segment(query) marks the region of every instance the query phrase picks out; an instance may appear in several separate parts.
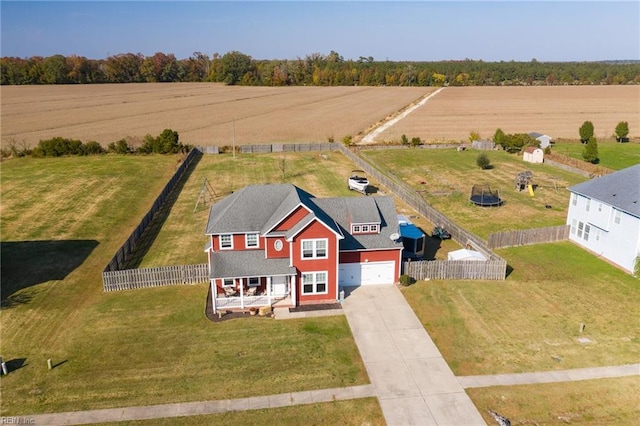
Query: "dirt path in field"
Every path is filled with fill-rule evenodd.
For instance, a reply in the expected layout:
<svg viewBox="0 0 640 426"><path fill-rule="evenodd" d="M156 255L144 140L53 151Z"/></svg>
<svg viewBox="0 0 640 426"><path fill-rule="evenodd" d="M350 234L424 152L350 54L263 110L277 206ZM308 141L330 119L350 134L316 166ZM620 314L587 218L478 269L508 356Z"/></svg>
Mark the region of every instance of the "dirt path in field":
<svg viewBox="0 0 640 426"><path fill-rule="evenodd" d="M359 144L370 144L375 143L375 138L383 132L417 109L422 106L430 99L444 89L444 86L434 92L426 96L419 102L411 106L404 111L398 115L393 117L386 121L362 138Z"/></svg>

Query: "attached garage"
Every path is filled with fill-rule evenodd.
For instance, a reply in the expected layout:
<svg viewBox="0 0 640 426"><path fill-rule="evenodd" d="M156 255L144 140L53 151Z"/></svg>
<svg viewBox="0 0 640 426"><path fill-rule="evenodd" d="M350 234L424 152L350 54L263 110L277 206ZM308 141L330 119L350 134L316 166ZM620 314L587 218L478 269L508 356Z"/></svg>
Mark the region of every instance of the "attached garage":
<svg viewBox="0 0 640 426"><path fill-rule="evenodd" d="M395 261L385 261L383 262L347 263L343 263L339 264L339 286L345 286L371 285L388 284L393 284L395 280Z"/></svg>

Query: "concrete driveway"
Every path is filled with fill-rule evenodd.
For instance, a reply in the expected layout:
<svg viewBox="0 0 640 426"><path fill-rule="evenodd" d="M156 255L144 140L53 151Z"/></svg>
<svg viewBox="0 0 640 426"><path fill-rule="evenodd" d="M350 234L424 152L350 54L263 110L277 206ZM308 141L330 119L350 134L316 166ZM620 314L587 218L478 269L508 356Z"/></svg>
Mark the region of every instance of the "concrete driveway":
<svg viewBox="0 0 640 426"><path fill-rule="evenodd" d="M399 290L393 285L346 287L343 308L388 425L485 425L485 422Z"/></svg>

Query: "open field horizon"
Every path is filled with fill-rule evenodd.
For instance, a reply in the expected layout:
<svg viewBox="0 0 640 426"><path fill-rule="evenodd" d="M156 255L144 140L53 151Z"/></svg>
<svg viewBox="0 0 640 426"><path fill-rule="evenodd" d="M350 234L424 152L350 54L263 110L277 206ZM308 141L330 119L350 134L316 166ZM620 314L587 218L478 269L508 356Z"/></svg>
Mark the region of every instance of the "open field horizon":
<svg viewBox="0 0 640 426"><path fill-rule="evenodd" d="M498 127L506 133L522 133L537 132L546 134L555 139L579 139L579 126L588 120L594 124L594 134L599 141L612 138L617 124L621 121L628 121L631 139L640 137L640 86L487 86L483 87L448 87L433 97L425 104L378 136L377 142L396 141L404 134L409 138L418 137L425 141L468 141L470 131L476 131L485 139L491 139Z"/></svg>
<svg viewBox="0 0 640 426"><path fill-rule="evenodd" d="M211 83L135 83L131 84L23 86L1 86L2 146L12 143L34 147L40 140L59 136L87 141L97 141L104 146L124 138L141 142L146 134L157 135L167 128L177 131L183 143L199 146L232 145L235 137L236 144L262 144L289 142L326 142L330 136L339 141L346 135L356 135L409 104L436 90L432 87L389 88L385 87L262 87L228 86Z"/></svg>
<svg viewBox="0 0 640 426"><path fill-rule="evenodd" d="M134 84L1 86L2 145L36 146L39 140L58 136L107 144L125 138L135 146L148 134L155 136L167 127L177 131L183 143L199 146L225 146L235 144L252 144L324 142L331 138L338 142L346 135L352 135L357 140L386 118L393 115L438 89L434 87L374 87L370 86L310 87L299 86L279 87L226 86L212 83L132 83ZM581 86L493 87L448 87L377 137L377 142L398 142L402 134L429 142L468 141L470 131L478 131L483 138L491 138L497 127L508 133L542 132L556 138L577 139L579 126L586 120L592 120L598 140L611 139L617 122L628 121L631 139L640 138L640 86Z"/></svg>

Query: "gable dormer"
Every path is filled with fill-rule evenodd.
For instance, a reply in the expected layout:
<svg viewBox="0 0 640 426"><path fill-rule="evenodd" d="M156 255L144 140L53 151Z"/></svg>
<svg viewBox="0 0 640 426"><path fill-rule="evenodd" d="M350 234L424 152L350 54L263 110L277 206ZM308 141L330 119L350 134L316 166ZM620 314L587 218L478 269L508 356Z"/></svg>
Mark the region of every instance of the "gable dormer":
<svg viewBox="0 0 640 426"><path fill-rule="evenodd" d="M380 213L374 199L367 197L350 200L348 207L349 231L352 235L365 234L379 234L381 229L381 218Z"/></svg>

